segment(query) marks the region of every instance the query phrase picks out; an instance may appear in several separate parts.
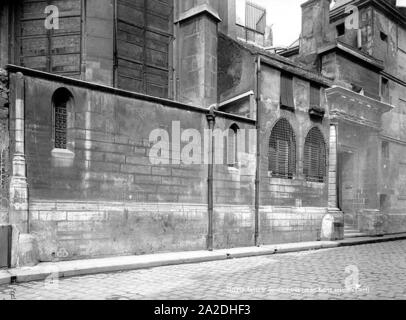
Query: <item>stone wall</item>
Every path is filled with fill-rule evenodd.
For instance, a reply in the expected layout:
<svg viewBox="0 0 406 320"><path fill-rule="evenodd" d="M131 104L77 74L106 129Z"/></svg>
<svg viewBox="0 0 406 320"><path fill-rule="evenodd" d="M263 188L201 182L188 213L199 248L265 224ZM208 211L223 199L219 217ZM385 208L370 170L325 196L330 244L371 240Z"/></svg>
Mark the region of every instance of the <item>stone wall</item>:
<svg viewBox="0 0 406 320"><path fill-rule="evenodd" d="M179 123L182 133L187 129L194 129L204 137L203 131L207 128L206 110L195 108L182 109L182 105L167 105L154 99L140 99L81 85L25 76L26 140L27 172L29 186L30 220L30 232L38 238L41 261L127 254L137 254L173 251L206 249L208 221L207 190L207 164L183 164L175 153L177 143L170 143L168 148L170 164L154 164L151 151L155 144L149 140L151 132L157 129L168 131L170 141L177 134L174 124ZM214 231L217 247L253 246L254 210L255 140L249 150L241 156L249 162L238 171L229 171L227 165L218 164L214 165L215 205ZM73 108L68 108L68 147L69 159L63 158L53 146L52 107L52 97L55 91L62 87L70 91L73 97ZM241 129L253 129L252 121L245 122L219 115L216 119L216 129L223 130L236 123ZM200 157L204 160L203 140ZM182 141L180 151L188 144Z"/></svg>

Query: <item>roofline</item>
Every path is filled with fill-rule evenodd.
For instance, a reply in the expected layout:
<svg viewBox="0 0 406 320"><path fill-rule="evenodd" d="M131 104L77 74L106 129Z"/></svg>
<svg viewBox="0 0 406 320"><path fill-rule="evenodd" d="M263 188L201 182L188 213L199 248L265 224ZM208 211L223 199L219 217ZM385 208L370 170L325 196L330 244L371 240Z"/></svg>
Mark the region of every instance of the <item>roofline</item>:
<svg viewBox="0 0 406 320"><path fill-rule="evenodd" d="M131 98L163 105L169 107L205 114L209 114L211 109L196 106L175 101L143 94L126 90L116 88L109 86L76 79L50 73L36 70L15 65L9 64L5 66L7 71L13 73L21 73L24 75L61 83L87 89L104 92L110 94L128 98ZM256 120L219 111L214 111L217 116L232 120L254 125L256 124Z"/></svg>
<svg viewBox="0 0 406 320"><path fill-rule="evenodd" d="M266 64L274 68L284 71L288 72L298 77L308 81L317 83L322 86L329 87L333 84L332 80L322 75L304 67L301 67L299 63L284 57L279 54L272 54L267 52L263 49L255 47L255 48L248 44L242 43L226 35L227 34L219 33L223 36L228 40L233 42L256 57L261 57L261 61Z"/></svg>
<svg viewBox="0 0 406 320"><path fill-rule="evenodd" d="M354 0L347 4L330 11L330 21L335 21L349 14L345 14L345 9L347 5L354 5L358 7L364 7L369 4L374 6L380 9L394 18L404 27L406 28L406 16L395 7L389 3L385 1L371 0Z"/></svg>
<svg viewBox="0 0 406 320"><path fill-rule="evenodd" d="M348 45L340 41L337 41L324 47L318 50L317 54L324 54L328 52L337 50L340 51L344 52L358 59L363 61L363 62L372 66L377 69L381 70L381 71L385 69L384 64L385 63L381 60L376 59L368 54L367 54Z"/></svg>

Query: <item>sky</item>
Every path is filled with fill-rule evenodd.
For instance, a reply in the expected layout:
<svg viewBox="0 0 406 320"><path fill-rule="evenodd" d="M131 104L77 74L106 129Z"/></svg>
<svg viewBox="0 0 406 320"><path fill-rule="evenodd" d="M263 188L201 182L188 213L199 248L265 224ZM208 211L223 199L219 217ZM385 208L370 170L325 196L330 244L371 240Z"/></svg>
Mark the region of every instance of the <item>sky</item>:
<svg viewBox="0 0 406 320"><path fill-rule="evenodd" d="M299 38L301 30L301 9L300 5L307 0L254 0L253 2L267 8L267 24L273 25L274 42L274 46L288 46L290 45Z"/></svg>

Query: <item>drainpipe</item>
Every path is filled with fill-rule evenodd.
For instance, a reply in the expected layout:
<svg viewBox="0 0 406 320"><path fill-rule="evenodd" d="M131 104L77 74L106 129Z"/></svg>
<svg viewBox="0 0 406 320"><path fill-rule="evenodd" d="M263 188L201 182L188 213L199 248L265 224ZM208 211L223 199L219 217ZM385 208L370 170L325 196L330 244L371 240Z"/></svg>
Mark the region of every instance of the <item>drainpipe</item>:
<svg viewBox="0 0 406 320"><path fill-rule="evenodd" d="M209 113L206 116L208 122L209 130L209 146L208 150L209 154L208 161L208 217L208 227L207 248L209 251L213 251L213 215L214 211L213 194L213 190L214 172L213 168L214 164L214 152L213 133L215 121L215 108L216 107L212 106Z"/></svg>
<svg viewBox="0 0 406 320"><path fill-rule="evenodd" d="M113 23L114 23L113 40L113 87L117 87L118 85L118 53L117 42L118 22L117 16L118 12L118 9L117 0L114 0L113 7Z"/></svg>
<svg viewBox="0 0 406 320"><path fill-rule="evenodd" d="M256 167L255 190L255 246L260 246L259 239L259 224L260 192L260 158L261 154L260 150L261 148L261 144L260 137L261 139L260 129L261 131L260 120L261 116L260 113L261 109L259 105L260 103L260 86L261 64L261 58L259 55L256 60L256 90L255 94L256 106L256 130L257 134L256 138L257 142L256 151Z"/></svg>

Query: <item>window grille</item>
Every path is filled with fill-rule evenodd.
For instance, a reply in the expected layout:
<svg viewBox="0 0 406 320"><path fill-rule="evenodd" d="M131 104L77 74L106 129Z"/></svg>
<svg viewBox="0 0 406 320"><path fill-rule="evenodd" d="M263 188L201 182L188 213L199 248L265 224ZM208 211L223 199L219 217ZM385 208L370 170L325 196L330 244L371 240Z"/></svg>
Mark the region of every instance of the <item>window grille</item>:
<svg viewBox="0 0 406 320"><path fill-rule="evenodd" d="M62 103L60 104L55 106L55 148L62 149L66 149L67 143L67 112L66 103Z"/></svg>
<svg viewBox="0 0 406 320"><path fill-rule="evenodd" d="M73 103L73 98L72 94L66 88L61 88L56 90L53 96L52 100L53 104L54 136L54 147L57 149L67 149L67 140L68 118L68 107L69 103Z"/></svg>
<svg viewBox="0 0 406 320"><path fill-rule="evenodd" d="M305 140L304 155L304 174L307 180L310 181L323 183L325 181L326 173L326 145L322 134L318 128L313 128L309 133Z"/></svg>
<svg viewBox="0 0 406 320"><path fill-rule="evenodd" d="M230 128L228 132L228 147L227 162L229 167L236 167L238 163L238 133L239 127L235 124L230 127Z"/></svg>
<svg viewBox="0 0 406 320"><path fill-rule="evenodd" d="M293 111L294 111L294 107L293 88L293 76L289 74L283 73L281 75L281 83L280 102L281 108L287 109Z"/></svg>
<svg viewBox="0 0 406 320"><path fill-rule="evenodd" d="M289 179L292 179L296 171L296 141L293 129L286 119L280 119L273 129L271 135L269 145L269 171L271 172L273 177L277 177Z"/></svg>

